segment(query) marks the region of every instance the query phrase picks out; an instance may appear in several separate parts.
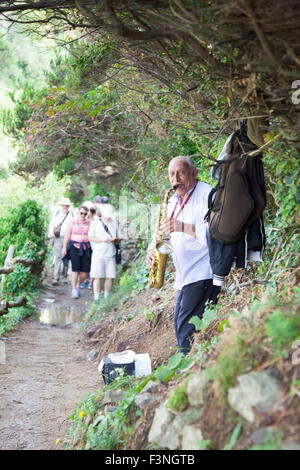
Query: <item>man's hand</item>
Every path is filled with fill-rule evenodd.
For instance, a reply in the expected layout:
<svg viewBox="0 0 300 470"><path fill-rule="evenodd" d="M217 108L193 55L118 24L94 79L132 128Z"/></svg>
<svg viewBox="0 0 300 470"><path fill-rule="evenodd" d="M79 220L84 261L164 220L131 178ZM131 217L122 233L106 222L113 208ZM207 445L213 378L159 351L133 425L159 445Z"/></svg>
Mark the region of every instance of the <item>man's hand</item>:
<svg viewBox="0 0 300 470"><path fill-rule="evenodd" d="M147 253L146 260L146 264L149 269L151 269L154 259L154 254L153 250L149 250Z"/></svg>
<svg viewBox="0 0 300 470"><path fill-rule="evenodd" d="M166 218L162 223L160 227L160 230L164 233L162 234L168 235L174 232L179 232L184 233L191 236L191 237L196 238L196 234L195 225L187 223L184 223L175 218Z"/></svg>
<svg viewBox="0 0 300 470"><path fill-rule="evenodd" d="M183 232L183 222L180 221L174 218L167 218L166 220L165 218L160 227L160 230L165 234L169 234L173 232Z"/></svg>

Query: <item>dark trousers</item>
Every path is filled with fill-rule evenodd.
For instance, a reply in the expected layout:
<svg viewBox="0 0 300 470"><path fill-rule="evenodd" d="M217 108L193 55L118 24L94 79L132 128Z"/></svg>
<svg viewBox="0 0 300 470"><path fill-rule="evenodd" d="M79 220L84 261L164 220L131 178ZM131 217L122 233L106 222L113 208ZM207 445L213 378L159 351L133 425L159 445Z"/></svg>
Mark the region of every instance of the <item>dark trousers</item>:
<svg viewBox="0 0 300 470"><path fill-rule="evenodd" d="M216 306L218 300L218 296L220 292L220 287L213 285L212 279L198 281L187 285L177 292L177 296L174 316L175 330L179 348L185 354L187 354L191 348L193 341L193 335L195 331L195 326L188 321L192 318L190 317L197 316L201 319L207 303L208 302Z"/></svg>

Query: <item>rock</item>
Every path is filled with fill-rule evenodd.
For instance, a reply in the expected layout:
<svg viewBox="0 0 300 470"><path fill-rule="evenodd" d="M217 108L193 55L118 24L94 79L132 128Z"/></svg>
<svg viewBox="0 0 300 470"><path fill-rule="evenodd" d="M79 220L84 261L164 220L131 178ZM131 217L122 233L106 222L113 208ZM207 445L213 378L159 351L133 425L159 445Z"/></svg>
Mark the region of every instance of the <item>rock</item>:
<svg viewBox="0 0 300 470"><path fill-rule="evenodd" d="M183 438L182 436L182 441L181 450L201 450L200 447L200 443L203 439L202 433L201 430L191 425L188 425L183 428L182 432Z"/></svg>
<svg viewBox="0 0 300 470"><path fill-rule="evenodd" d="M171 423L171 424L163 435L160 440L159 445L162 448L166 448L171 450L175 450L179 448L181 435L181 432L176 432L173 427L172 424L174 423Z"/></svg>
<svg viewBox="0 0 300 470"><path fill-rule="evenodd" d="M258 412L264 413L269 411L278 401L280 397L280 383L278 379L274 377L274 375L266 371L259 371L241 375L238 379L239 384L237 387L229 389L228 396L228 400L233 409L249 422L253 423L255 419L255 415L252 409L252 406L256 408Z"/></svg>
<svg viewBox="0 0 300 470"><path fill-rule="evenodd" d="M135 402L136 406L140 408L141 409L145 408L149 403L151 403L159 398L160 397L154 397L149 393L142 393L136 396Z"/></svg>
<svg viewBox="0 0 300 470"><path fill-rule="evenodd" d="M160 441L160 445L169 449L172 450L179 448L180 444L181 437L183 436L183 430L185 426L192 423L201 418L203 411L196 408L189 408L189 409L177 415L173 422L169 425L166 431L162 437Z"/></svg>
<svg viewBox="0 0 300 470"><path fill-rule="evenodd" d="M162 403L157 409L155 413L151 428L150 429L148 437L149 442L159 443L168 426L174 419L174 415L167 407L167 401Z"/></svg>
<svg viewBox="0 0 300 470"><path fill-rule="evenodd" d="M96 355L96 351L93 350L89 352L86 356L86 360L89 361L89 362L94 360Z"/></svg>
<svg viewBox="0 0 300 470"><path fill-rule="evenodd" d="M113 403L122 401L125 398L126 394L125 392L121 390L117 390L111 391L107 390L109 391L106 391L104 397L102 401L102 404Z"/></svg>
<svg viewBox="0 0 300 470"><path fill-rule="evenodd" d="M300 450L300 443L294 442L290 441L292 442L285 443L281 445L281 450Z"/></svg>
<svg viewBox="0 0 300 470"><path fill-rule="evenodd" d="M108 413L112 413L118 409L118 406L106 405L105 408L105 414Z"/></svg>
<svg viewBox="0 0 300 470"><path fill-rule="evenodd" d="M155 382L151 380L150 380L143 389L143 392L156 393L159 389L161 385L160 383Z"/></svg>
<svg viewBox="0 0 300 470"><path fill-rule="evenodd" d="M251 436L252 441L257 445L262 445L264 444L269 433L271 432L273 437L276 437L279 433L279 431L274 429L266 428L261 428L254 431Z"/></svg>
<svg viewBox="0 0 300 470"><path fill-rule="evenodd" d="M187 393L189 402L192 406L196 406L203 405L204 401L203 397L203 393L206 386L210 379L206 371L203 371L198 374L192 377L189 381L187 387Z"/></svg>

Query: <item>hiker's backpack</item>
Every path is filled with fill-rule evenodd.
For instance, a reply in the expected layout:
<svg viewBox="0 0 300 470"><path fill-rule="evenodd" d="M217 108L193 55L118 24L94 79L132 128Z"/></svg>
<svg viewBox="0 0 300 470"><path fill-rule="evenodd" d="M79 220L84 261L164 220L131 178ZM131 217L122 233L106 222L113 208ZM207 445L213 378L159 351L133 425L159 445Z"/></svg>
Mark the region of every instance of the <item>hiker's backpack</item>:
<svg viewBox="0 0 300 470"><path fill-rule="evenodd" d="M206 218L209 222L209 230L212 237L217 240L226 244L234 243L243 237L247 228L261 215L266 204L266 194L262 159L262 155L251 156L247 155L258 148L247 138L246 122L244 121L240 129L233 134L227 145L225 159L216 163L220 169L218 185L212 190L209 196L209 210Z"/></svg>

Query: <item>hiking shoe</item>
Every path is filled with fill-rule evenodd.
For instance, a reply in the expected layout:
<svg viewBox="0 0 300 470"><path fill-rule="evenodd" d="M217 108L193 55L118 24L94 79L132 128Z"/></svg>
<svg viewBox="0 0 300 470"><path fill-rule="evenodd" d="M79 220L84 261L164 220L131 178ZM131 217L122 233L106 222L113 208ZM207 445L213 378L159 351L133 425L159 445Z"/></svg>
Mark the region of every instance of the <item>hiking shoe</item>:
<svg viewBox="0 0 300 470"><path fill-rule="evenodd" d="M80 291L80 287L76 287L76 293L79 298L81 296Z"/></svg>
<svg viewBox="0 0 300 470"><path fill-rule="evenodd" d="M81 284L80 287L81 288L86 288L87 286L87 282L85 282Z"/></svg>
<svg viewBox="0 0 300 470"><path fill-rule="evenodd" d="M89 284L88 287L89 290L92 290L93 288L93 284Z"/></svg>
<svg viewBox="0 0 300 470"><path fill-rule="evenodd" d="M71 296L71 298L75 299L79 298L79 296L77 292L78 291L72 291Z"/></svg>

